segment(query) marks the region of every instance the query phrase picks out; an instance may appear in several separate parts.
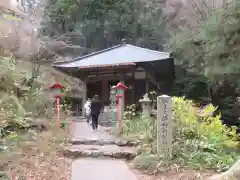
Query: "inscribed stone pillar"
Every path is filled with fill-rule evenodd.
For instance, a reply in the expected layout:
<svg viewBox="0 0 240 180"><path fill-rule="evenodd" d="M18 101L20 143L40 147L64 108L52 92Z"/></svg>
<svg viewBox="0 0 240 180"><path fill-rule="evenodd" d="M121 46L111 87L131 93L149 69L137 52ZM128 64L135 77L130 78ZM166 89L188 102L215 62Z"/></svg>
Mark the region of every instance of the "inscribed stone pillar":
<svg viewBox="0 0 240 180"><path fill-rule="evenodd" d="M165 159L173 157L172 156L172 97L166 95L162 95L157 97L157 150L159 155L163 155Z"/></svg>

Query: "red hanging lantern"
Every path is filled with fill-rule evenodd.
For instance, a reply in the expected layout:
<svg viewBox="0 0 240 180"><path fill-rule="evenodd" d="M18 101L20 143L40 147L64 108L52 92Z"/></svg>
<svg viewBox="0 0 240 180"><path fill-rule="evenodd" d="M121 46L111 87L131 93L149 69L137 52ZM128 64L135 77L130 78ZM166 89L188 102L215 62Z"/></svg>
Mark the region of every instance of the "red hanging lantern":
<svg viewBox="0 0 240 180"><path fill-rule="evenodd" d="M66 88L62 85L58 83L54 83L56 84L53 84L50 88L52 92L54 97L56 98L60 98L62 95L62 89Z"/></svg>
<svg viewBox="0 0 240 180"><path fill-rule="evenodd" d="M125 90L129 88L122 82L119 82L115 87L115 88L121 90Z"/></svg>

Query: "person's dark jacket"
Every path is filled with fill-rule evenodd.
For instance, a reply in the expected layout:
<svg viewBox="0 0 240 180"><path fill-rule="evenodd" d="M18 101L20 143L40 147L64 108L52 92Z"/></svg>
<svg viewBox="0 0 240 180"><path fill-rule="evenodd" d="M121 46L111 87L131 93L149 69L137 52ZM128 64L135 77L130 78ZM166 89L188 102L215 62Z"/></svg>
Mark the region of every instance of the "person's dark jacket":
<svg viewBox="0 0 240 180"><path fill-rule="evenodd" d="M91 103L91 114L98 115L99 115L102 107L100 100L92 100Z"/></svg>

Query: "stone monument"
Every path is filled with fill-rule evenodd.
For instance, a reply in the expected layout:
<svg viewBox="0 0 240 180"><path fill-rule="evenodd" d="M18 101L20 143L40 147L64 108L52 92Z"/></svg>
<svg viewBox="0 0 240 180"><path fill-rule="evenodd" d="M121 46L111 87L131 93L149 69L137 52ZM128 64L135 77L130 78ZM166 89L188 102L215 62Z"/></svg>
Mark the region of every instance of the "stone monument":
<svg viewBox="0 0 240 180"><path fill-rule="evenodd" d="M142 106L143 114L144 117L150 117L152 110L152 100L149 99L148 94L146 94L142 97L144 98L140 100L141 106Z"/></svg>
<svg viewBox="0 0 240 180"><path fill-rule="evenodd" d="M109 115L109 119L113 124L115 127L117 123L117 119L116 106L116 86L112 86L110 89L110 102Z"/></svg>
<svg viewBox="0 0 240 180"><path fill-rule="evenodd" d="M159 155L163 155L165 159L173 158L172 157L172 138L173 140L172 133L172 99L171 97L166 95L162 95L157 97L157 151Z"/></svg>

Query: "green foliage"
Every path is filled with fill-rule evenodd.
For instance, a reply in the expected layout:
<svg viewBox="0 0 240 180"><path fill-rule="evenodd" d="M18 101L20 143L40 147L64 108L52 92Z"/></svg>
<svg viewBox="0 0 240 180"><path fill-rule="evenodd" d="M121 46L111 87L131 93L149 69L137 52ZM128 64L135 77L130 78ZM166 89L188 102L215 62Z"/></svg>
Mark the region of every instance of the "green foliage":
<svg viewBox="0 0 240 180"><path fill-rule="evenodd" d="M0 135L1 137L13 132L17 131L20 129L24 129L29 127L25 119L25 118L29 113L33 113L33 107L37 109L39 106L37 103L37 97L35 97L40 95L34 91L28 91L31 89L23 85L25 77L29 74L17 68L18 62L13 59L1 57L0 60L0 67L3 67L0 76L0 85L1 89L0 92L1 96L0 105L1 110L0 111ZM31 108L26 107L32 107Z"/></svg>
<svg viewBox="0 0 240 180"><path fill-rule="evenodd" d="M220 119L220 115L213 116L216 109L213 105L209 104L201 110L195 107L195 104L191 101L178 97L174 97L173 100L174 115L173 122L174 120L173 133L173 159L169 163L177 164L183 167L187 166L196 169L204 169L227 170L240 156L237 152L240 147L235 127L229 128L222 124ZM127 138L134 139L141 142L139 146L139 156L133 162L134 165L140 168L150 169L152 172L152 167L159 168L158 164L162 162L161 157L158 157L156 147L156 128L155 119L145 119L136 117L132 119L125 119L122 126L123 130L123 135L127 136Z"/></svg>
<svg viewBox="0 0 240 180"><path fill-rule="evenodd" d="M71 108L71 104L72 105L70 100L67 98L61 98L60 101L61 110L67 113L68 113ZM68 87L64 87L66 88L62 89L62 93L65 94L69 93L70 92L70 88Z"/></svg>
<svg viewBox="0 0 240 180"><path fill-rule="evenodd" d="M170 41L168 47L179 60L181 66L189 71L193 72L196 74L204 76L207 78L207 83L208 91L210 90L209 96L213 104L219 108L218 110L222 113L222 117L225 123L229 125L235 125L239 126L239 105L236 104L236 98L240 96L239 88L240 86L239 78L240 72L240 52L239 45L240 35L239 31L240 27L239 25L240 21L239 15L240 9L240 5L237 0L233 0L228 3L228 5L213 11L211 15L200 27L200 28L194 31L188 29L173 36ZM202 100L198 96L206 96L199 94L195 94L196 91L186 88L182 94L179 93L180 96L185 95L196 100ZM191 84L196 84L195 80L190 79ZM178 90L180 89L178 83L176 86ZM188 88L188 83L185 84Z"/></svg>
<svg viewBox="0 0 240 180"><path fill-rule="evenodd" d="M185 30L184 32L178 34L172 38L169 44L169 48L174 52L177 57L181 59L183 65L196 71L203 73L210 78L216 78L216 76L225 74L238 73L240 72L239 65L240 61L239 56L240 50L239 52L238 44L240 36L239 31L239 25L240 19L238 15L240 11L240 6L238 1L233 0L228 6L222 9L218 9L212 12L212 16L196 31L193 32Z"/></svg>
<svg viewBox="0 0 240 180"><path fill-rule="evenodd" d="M0 179L4 179L8 175L13 172L16 176L22 176L24 169L23 164L29 164L30 168L36 166L36 159L38 160L44 156L44 164L49 163L48 167L51 167L51 163L46 161L50 160L54 153L56 155L59 150L65 142L66 138L66 134L68 130L67 125L67 121L63 121L61 125L63 126L64 130L60 129L56 130L52 128L52 123L51 121L53 113L53 99L49 90L46 90L46 85L42 82L42 75L32 78L31 67L27 68L23 65L23 61L19 61L9 58L0 57L0 66L1 70L0 75L0 160ZM41 126L42 124L48 130L40 133L35 130L31 125ZM61 112L67 112L69 105L63 105ZM45 77L43 81L47 81ZM62 103L65 103L64 98Z"/></svg>
<svg viewBox="0 0 240 180"><path fill-rule="evenodd" d="M205 98L209 97L209 93L208 80L207 78L203 76L199 76L193 75L189 73L187 73L183 75L185 76L177 76L176 80L174 82L173 87L170 94L173 96L184 96L189 99L191 99L195 101L202 102L204 98Z"/></svg>
<svg viewBox="0 0 240 180"><path fill-rule="evenodd" d="M152 125L153 121L154 120L149 119L145 119L140 117L136 117L132 119L124 119L122 126L123 132L123 134L127 134L132 137L135 137L135 134L137 139L138 137L138 140L142 139L146 136L151 138L151 136L150 134L154 135L154 129L152 128L148 128ZM139 135L140 133L140 136L136 136ZM151 139L148 140L151 141Z"/></svg>
<svg viewBox="0 0 240 180"><path fill-rule="evenodd" d="M162 49L167 36L165 29L166 24L162 12L161 7L153 1L146 2L135 0L131 1L121 0L116 3L115 1L105 1L71 0L67 1L61 0L59 1L50 1L48 5L45 8L45 17L43 21L41 30L43 35L57 36L61 34L65 34L74 32L83 35L85 40L86 48L101 49L118 44L122 38L126 38L136 44L149 47L155 49Z"/></svg>
<svg viewBox="0 0 240 180"><path fill-rule="evenodd" d="M126 107L124 111L124 119L126 119L130 120L137 116L136 105L134 104L131 105Z"/></svg>
<svg viewBox="0 0 240 180"><path fill-rule="evenodd" d="M156 169L157 166L157 163L155 163L159 161L159 157L158 157L155 155L140 155L142 156L137 156L133 161L132 163L134 167L135 167L139 169L149 170L147 171L152 172Z"/></svg>
<svg viewBox="0 0 240 180"><path fill-rule="evenodd" d="M228 152L228 150L233 151L239 148L240 146L236 132L236 127L229 128L222 124L220 119L220 115L213 116L213 112L217 109L210 104L199 111L193 107L193 102L182 98L174 98L174 118L176 122L175 137L179 138L176 144L175 143L177 153L174 155L179 158L177 160L194 168L215 168L219 170L227 169L239 158L239 154L235 152ZM185 152L181 152L181 148L183 148Z"/></svg>
<svg viewBox="0 0 240 180"><path fill-rule="evenodd" d="M0 137L5 137L9 134L20 131L25 130L29 128L29 121L27 120L29 116L31 117L40 116L42 117L48 115L52 116L51 112L53 111L52 109L53 99L51 93L45 89L46 86L40 80L41 76L37 76L34 81L29 85L26 80L30 79L31 74L31 69L22 68L21 62L15 60L10 58L4 57L0 57L0 67L2 67L2 71L0 73L0 96L1 94L0 103ZM69 109L69 104L64 104L66 100L64 98L62 101L62 111L66 113ZM35 124L34 122L31 123Z"/></svg>

